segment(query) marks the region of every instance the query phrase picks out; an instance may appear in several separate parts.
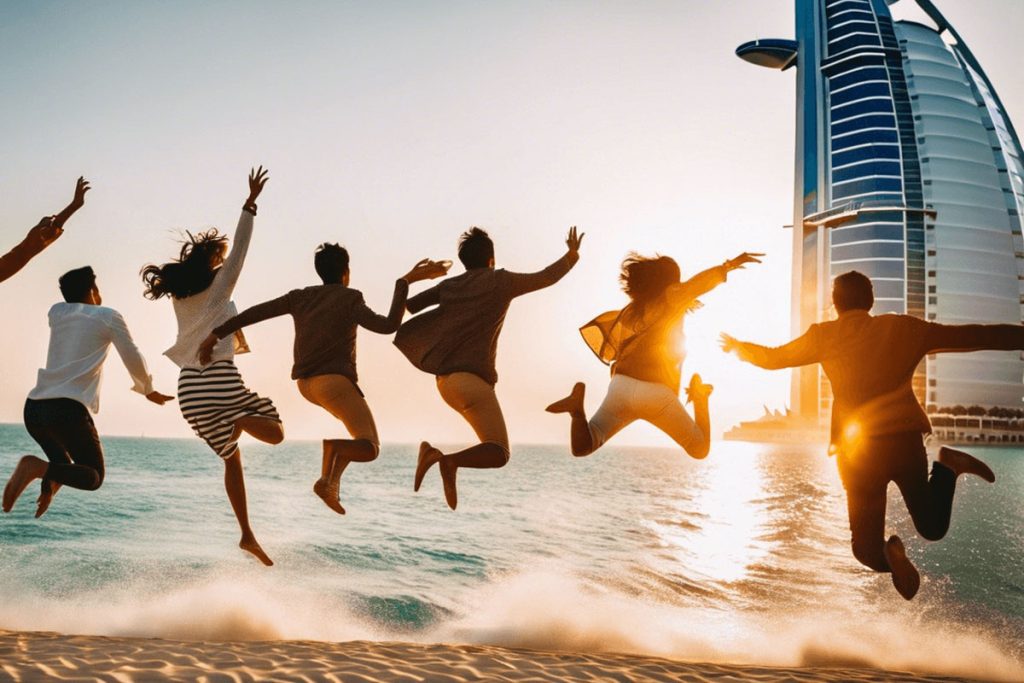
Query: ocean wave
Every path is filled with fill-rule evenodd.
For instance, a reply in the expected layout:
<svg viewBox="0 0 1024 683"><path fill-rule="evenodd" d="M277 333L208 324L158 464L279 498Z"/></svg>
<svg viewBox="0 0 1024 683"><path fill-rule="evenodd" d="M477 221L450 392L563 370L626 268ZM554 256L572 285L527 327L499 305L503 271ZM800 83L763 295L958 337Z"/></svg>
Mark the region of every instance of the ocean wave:
<svg viewBox="0 0 1024 683"><path fill-rule="evenodd" d="M855 614L842 606L787 611L784 599L776 609L756 612L654 602L643 594L631 594L625 585L593 582L563 569L549 568L502 575L463 593L456 611L415 596L329 595L309 587L314 584L280 580L290 574L249 571L223 574L173 588L148 592L146 580L136 580L129 586L109 586L94 593L43 595L7 590L0 612L0 627L15 630L46 630L77 634L153 637L193 640L408 640L420 642L452 642L548 650L645 654L692 661L779 666L857 666L1008 681L1024 679L1024 663L1011 654L998 633L941 619L941 615L922 616L911 604L885 612Z"/></svg>

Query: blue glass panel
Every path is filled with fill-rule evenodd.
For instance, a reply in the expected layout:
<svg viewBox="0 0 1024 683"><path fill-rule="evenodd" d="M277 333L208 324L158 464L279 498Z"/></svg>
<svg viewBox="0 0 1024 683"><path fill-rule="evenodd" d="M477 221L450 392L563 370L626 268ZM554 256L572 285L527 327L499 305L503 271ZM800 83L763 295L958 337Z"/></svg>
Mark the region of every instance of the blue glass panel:
<svg viewBox="0 0 1024 683"><path fill-rule="evenodd" d="M873 176L885 176L902 177L902 165L898 162L883 162L873 161L840 169L833 172L833 183L840 183L858 178L863 178Z"/></svg>
<svg viewBox="0 0 1024 683"><path fill-rule="evenodd" d="M832 164L833 168L844 166L858 162L873 160L898 160L900 157L900 148L895 145L884 145L872 144L867 146L836 153L832 156Z"/></svg>
<svg viewBox="0 0 1024 683"><path fill-rule="evenodd" d="M902 299L904 296L904 282L900 281L884 280L877 280L872 283L876 298L891 299Z"/></svg>
<svg viewBox="0 0 1024 683"><path fill-rule="evenodd" d="M836 245L868 240L902 240L904 235L903 225L883 224L879 225L872 225L856 226L849 228L833 228L830 232L832 243Z"/></svg>
<svg viewBox="0 0 1024 683"><path fill-rule="evenodd" d="M864 243L833 247L831 257L833 262L852 260L858 260L874 258L904 258L904 247L902 242L868 242Z"/></svg>
<svg viewBox="0 0 1024 683"><path fill-rule="evenodd" d="M899 143L899 139L897 131L893 130L870 130L865 132L848 135L834 140L832 146L833 151L839 151L847 148L870 143L885 143L894 144Z"/></svg>
<svg viewBox="0 0 1024 683"><path fill-rule="evenodd" d="M828 36L829 42L854 33L868 33L877 34L877 26L872 18L862 21L855 20L851 17L844 16L835 23L843 24L829 29Z"/></svg>
<svg viewBox="0 0 1024 683"><path fill-rule="evenodd" d="M880 38L875 34L870 35L857 35L829 44L828 48L830 56L835 56L852 49L870 47L880 47L881 43Z"/></svg>
<svg viewBox="0 0 1024 683"><path fill-rule="evenodd" d="M888 81L889 76L887 71L884 67L876 66L870 66L853 70L834 77L830 79L830 85L833 90L841 89L854 84L868 81L881 80Z"/></svg>
<svg viewBox="0 0 1024 683"><path fill-rule="evenodd" d="M868 100L838 107L832 109L832 120L838 122L850 117L872 113L891 113L893 110L892 100L887 97L885 98Z"/></svg>
<svg viewBox="0 0 1024 683"><path fill-rule="evenodd" d="M833 187L833 198L836 200L858 195L864 195L879 192L897 192L902 190L902 180L898 178L873 178L855 181Z"/></svg>
<svg viewBox="0 0 1024 683"><path fill-rule="evenodd" d="M891 92L887 81L880 83L869 83L849 88L838 93L831 94L831 103L832 107L836 107L861 99L869 97L891 97Z"/></svg>
<svg viewBox="0 0 1024 683"><path fill-rule="evenodd" d="M831 127L832 135L840 135L866 129L879 127L884 128L896 128L896 122L895 116L891 115L871 115L860 118L842 122L834 122Z"/></svg>
<svg viewBox="0 0 1024 683"><path fill-rule="evenodd" d="M859 271L870 278L896 278L903 279L905 272L905 265L903 261L866 261L858 262L854 261L849 263L833 264L831 268L831 273L833 278L841 274L855 270Z"/></svg>

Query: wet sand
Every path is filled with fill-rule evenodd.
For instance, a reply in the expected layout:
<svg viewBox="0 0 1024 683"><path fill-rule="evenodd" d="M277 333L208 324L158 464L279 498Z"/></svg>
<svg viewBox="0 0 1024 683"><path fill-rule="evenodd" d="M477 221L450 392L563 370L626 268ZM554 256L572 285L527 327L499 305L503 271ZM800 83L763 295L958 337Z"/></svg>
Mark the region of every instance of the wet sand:
<svg viewBox="0 0 1024 683"><path fill-rule="evenodd" d="M793 668L706 664L624 654L582 654L461 645L355 641L340 643L295 641L197 642L157 639L62 635L57 633L0 631L0 679L19 681L53 680L156 681L184 680L207 681L413 681L448 682L472 680L503 681L691 681L695 683L765 681L828 682L853 681L887 681L913 683L966 680L862 668L829 666Z"/></svg>

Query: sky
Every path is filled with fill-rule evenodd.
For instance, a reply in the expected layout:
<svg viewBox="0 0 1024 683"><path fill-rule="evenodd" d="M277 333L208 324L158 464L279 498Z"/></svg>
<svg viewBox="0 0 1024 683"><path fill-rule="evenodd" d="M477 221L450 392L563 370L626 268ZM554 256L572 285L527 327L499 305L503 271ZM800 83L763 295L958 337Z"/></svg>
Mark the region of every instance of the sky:
<svg viewBox="0 0 1024 683"><path fill-rule="evenodd" d="M47 351L46 310L60 297L55 280L64 271L89 263L97 272L106 304L123 312L162 392L174 393L178 368L160 354L173 343L176 329L170 302L143 299L139 269L175 256L181 231L218 227L233 234L251 165L270 168L246 265L234 296L239 309L316 282L312 252L321 241L342 242L352 254L352 282L375 310L386 312L395 280L421 257L454 259L458 234L474 224L488 228L496 242L498 266L525 272L540 269L564 253L564 233L574 224L586 233L578 266L557 286L514 301L499 345L498 390L514 444L566 442L569 421L542 411L580 379L588 384L588 410L595 411L607 384L607 371L582 343L576 328L598 314L626 303L617 283L618 264L629 251L672 255L688 276L746 250L766 252L764 264L735 273L687 323L686 377L695 370L716 387L711 404L715 432L788 403L788 372L761 372L718 351L719 331L774 344L788 339L794 139L794 73L759 69L734 57L736 45L758 37L793 37L792 0L677 0L673 2L36 2L0 1L0 251L13 246L42 215L55 213L70 200L76 177L85 174L94 188L62 238L0 289L4 323L0 339L0 422L16 422ZM360 381L385 442L465 443L472 432L438 397L432 378L413 369L383 335L359 332ZM938 4L973 48L1019 126L1024 115L1024 81L1019 76L1024 6L1019 0L944 0ZM283 317L246 330L253 352L236 360L249 386L278 404L289 438L342 438L343 427L302 399L290 378L292 322ZM113 352L107 365L98 424L101 434L189 436L175 403L159 408L131 392L127 374ZM616 439L621 444L670 445L666 437L637 424ZM921 17L906 6L896 16Z"/></svg>

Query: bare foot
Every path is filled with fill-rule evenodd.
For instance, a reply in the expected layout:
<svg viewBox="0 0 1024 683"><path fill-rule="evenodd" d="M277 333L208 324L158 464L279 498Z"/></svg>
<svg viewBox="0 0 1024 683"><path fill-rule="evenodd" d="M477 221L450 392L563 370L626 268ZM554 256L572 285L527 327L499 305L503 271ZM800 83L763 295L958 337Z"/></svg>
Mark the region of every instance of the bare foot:
<svg viewBox="0 0 1024 683"><path fill-rule="evenodd" d="M239 546L242 550L249 552L262 562L265 566L273 566L274 563L264 551L254 537L249 537L243 536L242 540L240 541Z"/></svg>
<svg viewBox="0 0 1024 683"><path fill-rule="evenodd" d="M885 545L884 552L886 559L890 566L893 585L904 599L911 600L916 594L920 587L920 575L918 571L907 557L904 545L898 536L892 535Z"/></svg>
<svg viewBox="0 0 1024 683"><path fill-rule="evenodd" d="M457 506L457 493L456 482L457 466L452 458L441 458L439 467L442 480L445 498L448 505L454 511Z"/></svg>
<svg viewBox="0 0 1024 683"><path fill-rule="evenodd" d="M584 406L585 386L583 382L578 382L574 386L571 392L568 396L553 403L546 407L546 411L550 413L566 413L575 414L583 411Z"/></svg>
<svg viewBox="0 0 1024 683"><path fill-rule="evenodd" d="M47 462L31 455L26 455L21 458L10 478L4 490L2 500L2 512L9 512L28 484L35 479L45 476L48 466Z"/></svg>
<svg viewBox="0 0 1024 683"><path fill-rule="evenodd" d="M329 508L342 515L347 514L344 508L339 501L339 489L331 486L328 482L323 479L318 479L315 483L313 487L314 492Z"/></svg>
<svg viewBox="0 0 1024 683"><path fill-rule="evenodd" d="M950 469L958 476L962 474L974 474L991 483L995 482L995 474L984 462L964 452L946 447L942 447L939 452L938 461Z"/></svg>
<svg viewBox="0 0 1024 683"><path fill-rule="evenodd" d="M694 373L691 378L689 385L686 389L687 398L687 402L702 401L706 401L713 391L713 385L703 383L700 374Z"/></svg>
<svg viewBox="0 0 1024 683"><path fill-rule="evenodd" d="M37 508L35 514L35 518L40 518L48 510L53 498L61 486L59 483L52 482L44 482L41 488L41 492L37 502Z"/></svg>
<svg viewBox="0 0 1024 683"><path fill-rule="evenodd" d="M422 483L423 478L428 470L441 459L442 453L427 442L423 441L420 446L414 481L414 491L418 492Z"/></svg>

